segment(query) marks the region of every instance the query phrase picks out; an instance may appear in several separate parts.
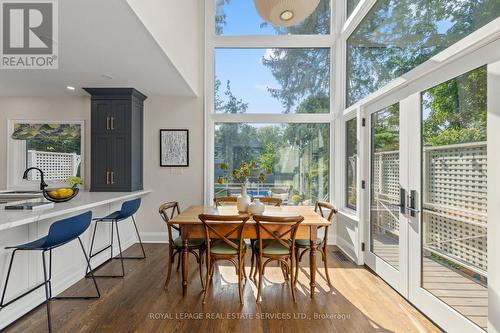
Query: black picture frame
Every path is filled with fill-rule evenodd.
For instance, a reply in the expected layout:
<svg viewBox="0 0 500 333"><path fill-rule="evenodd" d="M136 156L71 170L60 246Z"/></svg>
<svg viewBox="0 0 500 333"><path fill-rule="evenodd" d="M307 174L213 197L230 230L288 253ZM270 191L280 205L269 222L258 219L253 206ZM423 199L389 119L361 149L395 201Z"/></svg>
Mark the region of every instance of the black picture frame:
<svg viewBox="0 0 500 333"><path fill-rule="evenodd" d="M159 137L160 141L160 167L189 167L189 129L160 129ZM179 156L168 156L169 152L168 149L169 141L176 140L176 137L179 138L179 132L185 133L185 139L181 135L180 139L185 141L178 143L174 143L175 147L171 148L177 152L180 148L180 154L184 156L180 156L180 161L175 161L176 158L179 159ZM169 140L164 136L169 134L174 136Z"/></svg>

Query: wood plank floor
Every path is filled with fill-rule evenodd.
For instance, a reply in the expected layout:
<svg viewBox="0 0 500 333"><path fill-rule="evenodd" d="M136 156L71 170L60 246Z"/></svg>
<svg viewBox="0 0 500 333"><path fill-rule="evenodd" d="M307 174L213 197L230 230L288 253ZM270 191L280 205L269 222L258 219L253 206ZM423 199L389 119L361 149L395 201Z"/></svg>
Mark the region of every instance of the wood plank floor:
<svg viewBox="0 0 500 333"><path fill-rule="evenodd" d="M472 321L486 331L488 311L488 292L487 287L470 277L448 266L424 256L423 261L423 287L431 293ZM399 246L397 241L393 238L378 234L374 239L374 252L390 264L397 269L399 266Z"/></svg>
<svg viewBox="0 0 500 333"><path fill-rule="evenodd" d="M280 269L275 266L268 267L263 287L263 298L261 306L255 303L256 291L255 283L249 281L245 287L245 304L240 306L234 268L229 264L219 263L206 306L201 304L201 288L194 258L190 258L190 283L187 296L183 299L180 284L180 273L174 271L168 291L162 289L166 274L167 244L146 244L147 260L127 260L126 265L126 277L122 279L98 279L102 295L100 300L52 300L53 331L62 332L215 332L219 333L234 332L440 332L435 326L378 277L368 270L349 262L339 260L333 253L334 247L329 250L330 276L334 285L330 290L325 280L323 265L317 275L318 288L315 299L310 300L308 289L308 269L302 269L299 278L297 304L293 304L288 284L285 284ZM41 306L6 329L5 332L39 333L47 331L45 306ZM88 293L93 292L90 279L78 282L62 294ZM101 274L119 270L119 260L102 267ZM138 252L138 245L126 251L129 256ZM301 265L308 268L307 259Z"/></svg>

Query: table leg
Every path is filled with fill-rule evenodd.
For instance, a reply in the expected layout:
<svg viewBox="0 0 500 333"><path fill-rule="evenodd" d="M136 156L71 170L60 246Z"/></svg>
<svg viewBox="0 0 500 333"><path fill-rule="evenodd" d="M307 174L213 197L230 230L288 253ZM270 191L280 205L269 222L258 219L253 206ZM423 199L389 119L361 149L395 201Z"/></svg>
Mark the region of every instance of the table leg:
<svg viewBox="0 0 500 333"><path fill-rule="evenodd" d="M316 248L317 228L312 226L311 225L310 232L310 285L310 294L311 292L310 298L314 298L316 284L315 280L316 276Z"/></svg>
<svg viewBox="0 0 500 333"><path fill-rule="evenodd" d="M185 296L187 291L188 279L188 262L189 258L188 245L188 240L187 235L182 235L183 245L182 254L181 252L182 258L181 257L182 263L182 282L183 296Z"/></svg>

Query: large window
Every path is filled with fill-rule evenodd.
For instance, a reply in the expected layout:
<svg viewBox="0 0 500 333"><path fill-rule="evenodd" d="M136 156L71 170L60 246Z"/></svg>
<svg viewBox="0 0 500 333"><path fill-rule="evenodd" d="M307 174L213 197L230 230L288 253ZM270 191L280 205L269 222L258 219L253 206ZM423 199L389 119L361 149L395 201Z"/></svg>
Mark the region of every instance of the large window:
<svg viewBox="0 0 500 333"><path fill-rule="evenodd" d="M214 86L215 94L215 112L222 113L330 113L330 50L326 48L290 48L262 49L256 48L234 49L226 49L216 49L215 58L216 78Z"/></svg>
<svg viewBox="0 0 500 333"><path fill-rule="evenodd" d="M356 210L357 208L357 188L356 183L357 177L357 158L358 160L357 151L357 119L355 118L346 122L345 130L346 150L345 170L346 192L346 206L351 209Z"/></svg>
<svg viewBox="0 0 500 333"><path fill-rule="evenodd" d="M206 21L215 24L215 34L209 35L207 67L207 85L209 93L206 100L209 152L211 158L207 180L207 201L214 197L238 195L245 177L233 177L232 172L243 164L254 165L248 180L248 191L251 195L281 198L286 205L314 205L317 200L330 200L330 163L332 111L332 80L331 59L333 40L331 33L332 12L330 0L321 0L311 16L291 27L275 27L264 22L257 12L253 1L227 0L213 0L212 17Z"/></svg>
<svg viewBox="0 0 500 333"><path fill-rule="evenodd" d="M360 0L346 0L347 12L347 17L349 17L352 13L358 4L359 4Z"/></svg>
<svg viewBox="0 0 500 333"><path fill-rule="evenodd" d="M265 22L259 15L252 0L216 0L215 30L218 35L284 35L289 34L304 35L329 34L331 17L330 0L321 0L318 6L311 16L294 26L285 28L275 27Z"/></svg>
<svg viewBox="0 0 500 333"><path fill-rule="evenodd" d="M488 23L500 15L500 1L494 0L461 1L449 0L416 0L410 1L388 0L379 0L350 37L347 42L347 91L346 102L347 106L351 105L377 90L392 80L404 74L464 37Z"/></svg>
<svg viewBox="0 0 500 333"><path fill-rule="evenodd" d="M224 165L230 170L237 168L243 163L251 164L254 160L258 165L260 169L265 171L265 178L259 179L262 174L259 170L252 174L249 180L249 194L254 195L281 198L285 204L300 204L311 205L318 200L328 200L329 188L329 154L330 128L329 124L317 123L261 124L239 123L216 124L215 131L215 197L224 196L233 196L239 194L241 185L236 181L219 181L225 172L220 165Z"/></svg>

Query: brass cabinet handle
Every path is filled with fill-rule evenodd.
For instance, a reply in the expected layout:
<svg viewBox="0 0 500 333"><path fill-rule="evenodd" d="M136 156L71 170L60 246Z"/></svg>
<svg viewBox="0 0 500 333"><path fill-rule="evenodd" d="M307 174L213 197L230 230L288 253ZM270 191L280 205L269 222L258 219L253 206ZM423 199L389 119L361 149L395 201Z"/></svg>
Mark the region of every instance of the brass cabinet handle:
<svg viewBox="0 0 500 333"><path fill-rule="evenodd" d="M111 184L114 184L114 171L111 171Z"/></svg>
<svg viewBox="0 0 500 333"><path fill-rule="evenodd" d="M110 182L110 173L108 170L106 173L106 184L108 184L109 186Z"/></svg>
<svg viewBox="0 0 500 333"><path fill-rule="evenodd" d="M111 130L114 130L115 128L114 123L114 119L116 118L112 117L111 118Z"/></svg>
<svg viewBox="0 0 500 333"><path fill-rule="evenodd" d="M109 130L110 130L110 117L107 117L106 122L106 129Z"/></svg>

